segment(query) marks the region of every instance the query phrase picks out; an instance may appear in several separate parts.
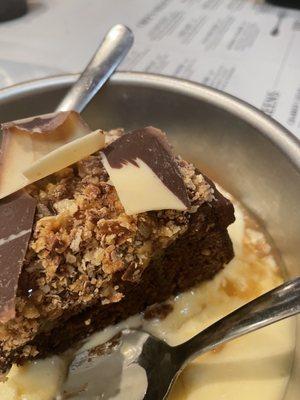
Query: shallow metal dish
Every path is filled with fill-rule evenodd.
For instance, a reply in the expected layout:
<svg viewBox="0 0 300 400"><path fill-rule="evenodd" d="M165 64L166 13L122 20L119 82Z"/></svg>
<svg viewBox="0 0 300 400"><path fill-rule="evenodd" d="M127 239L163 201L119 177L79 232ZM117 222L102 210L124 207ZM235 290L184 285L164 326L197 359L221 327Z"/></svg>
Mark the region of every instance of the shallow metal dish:
<svg viewBox="0 0 300 400"><path fill-rule="evenodd" d="M167 132L178 152L198 166L244 203L253 212L258 216L274 240L290 276L300 275L300 144L291 134L278 124L247 104L215 90L185 81L153 75L136 73L117 73L93 100L84 114L91 127L107 129L117 127L124 127L128 129L149 125L157 126ZM18 118L52 111L65 91L78 76L70 75L30 82L0 91L0 121L4 122ZM298 319L297 347L293 369L285 400L297 400L300 392L300 324Z"/></svg>

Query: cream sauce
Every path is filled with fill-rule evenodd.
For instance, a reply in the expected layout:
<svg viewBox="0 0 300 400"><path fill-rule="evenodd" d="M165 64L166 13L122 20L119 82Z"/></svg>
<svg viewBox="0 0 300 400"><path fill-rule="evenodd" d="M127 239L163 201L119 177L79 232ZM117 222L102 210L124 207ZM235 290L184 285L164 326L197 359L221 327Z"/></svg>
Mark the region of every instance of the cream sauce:
<svg viewBox="0 0 300 400"><path fill-rule="evenodd" d="M139 316L132 317L117 326L108 328L92 336L79 351L93 347L108 340L124 327L136 327L142 324L144 329L167 341L171 345L182 343L212 323L253 298L281 283L282 279L277 261L263 233L252 219L235 202L236 222L229 227L229 233L234 244L235 258L214 279L175 297L174 302L174 310L162 321L157 320L145 321ZM295 319L288 319L237 339L198 358L188 365L179 378L169 398L171 400L246 400L256 398L267 400L282 400L289 377L295 343ZM0 384L0 400L51 400L55 397L62 399L59 393L66 375L67 363L62 357L55 356L44 360L29 363L23 367L14 366L8 375L6 382ZM144 371L123 369L119 384L122 391L117 395L94 397L74 396L73 399L95 398L125 399L129 400L140 399L146 384ZM135 351L134 347L125 351Z"/></svg>

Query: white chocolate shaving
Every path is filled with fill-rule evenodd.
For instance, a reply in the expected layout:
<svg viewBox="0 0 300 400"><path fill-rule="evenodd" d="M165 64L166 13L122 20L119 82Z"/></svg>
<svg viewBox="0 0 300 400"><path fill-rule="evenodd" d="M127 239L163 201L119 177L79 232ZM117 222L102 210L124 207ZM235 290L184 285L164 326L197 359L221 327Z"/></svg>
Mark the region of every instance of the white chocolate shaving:
<svg viewBox="0 0 300 400"><path fill-rule="evenodd" d="M52 174L68 166L85 158L91 154L101 149L105 146L105 136L102 130L97 130L93 132L64 145L48 154L34 163L28 168L23 173L26 178L32 182L36 181Z"/></svg>

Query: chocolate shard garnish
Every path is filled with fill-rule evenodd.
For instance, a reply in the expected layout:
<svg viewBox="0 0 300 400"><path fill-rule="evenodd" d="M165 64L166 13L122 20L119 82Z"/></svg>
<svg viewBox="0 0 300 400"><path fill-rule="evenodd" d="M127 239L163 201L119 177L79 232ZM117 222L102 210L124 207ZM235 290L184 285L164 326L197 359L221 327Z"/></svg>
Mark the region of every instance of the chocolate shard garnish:
<svg viewBox="0 0 300 400"><path fill-rule="evenodd" d="M52 174L87 157L91 154L105 147L105 133L101 130L97 130L66 144L52 151L34 163L27 169L23 171L24 176L32 182L36 181Z"/></svg>
<svg viewBox="0 0 300 400"><path fill-rule="evenodd" d="M127 214L135 214L147 211L169 209L186 210L190 205L185 185L172 151L164 133L153 127L146 127L124 135L106 147L102 152L102 162L108 173L112 182L115 187L121 202Z"/></svg>
<svg viewBox="0 0 300 400"><path fill-rule="evenodd" d="M36 200L22 190L18 192L1 200L0 201L0 293L0 322L4 323L15 317L15 300L18 286L18 282L32 230L36 206Z"/></svg>
<svg viewBox="0 0 300 400"><path fill-rule="evenodd" d="M13 193L33 182L23 176L23 172L29 168L37 161L49 153L60 147L89 133L90 129L77 112L73 111L69 111L43 115L16 121L5 123L1 125L3 136L0 153L0 199Z"/></svg>

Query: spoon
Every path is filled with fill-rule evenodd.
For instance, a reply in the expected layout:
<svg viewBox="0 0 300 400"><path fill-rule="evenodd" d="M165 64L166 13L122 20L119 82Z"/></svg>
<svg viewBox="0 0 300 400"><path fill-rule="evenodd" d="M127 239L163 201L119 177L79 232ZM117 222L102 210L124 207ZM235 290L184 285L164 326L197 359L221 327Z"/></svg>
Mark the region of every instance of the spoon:
<svg viewBox="0 0 300 400"><path fill-rule="evenodd" d="M113 73L118 66L125 57L132 46L134 38L133 34L129 28L121 24L117 24L110 29L89 63L76 82L72 86L57 107L55 112L74 110L81 113L85 107Z"/></svg>
<svg viewBox="0 0 300 400"><path fill-rule="evenodd" d="M131 329L122 330L120 336L114 337L111 342L102 345L101 356L99 352L99 346L77 353L70 366L68 378L64 387L64 393L70 393L75 386L80 393L79 397L66 396L66 398L78 399L82 400L95 398L108 399L118 394L118 386L127 388L141 378L144 383L142 390L137 386L138 397L133 397L133 390L117 399L125 399L161 400L165 399L176 379L185 366L196 357L217 347L233 339L254 331L300 312L300 277L287 282L244 305L210 326L183 344L173 347L145 332ZM132 369L131 378L131 383L121 382L117 375L129 376L130 368ZM96 377L94 383L89 383L92 377ZM110 350L103 353L103 346ZM143 374L137 368L143 370Z"/></svg>

